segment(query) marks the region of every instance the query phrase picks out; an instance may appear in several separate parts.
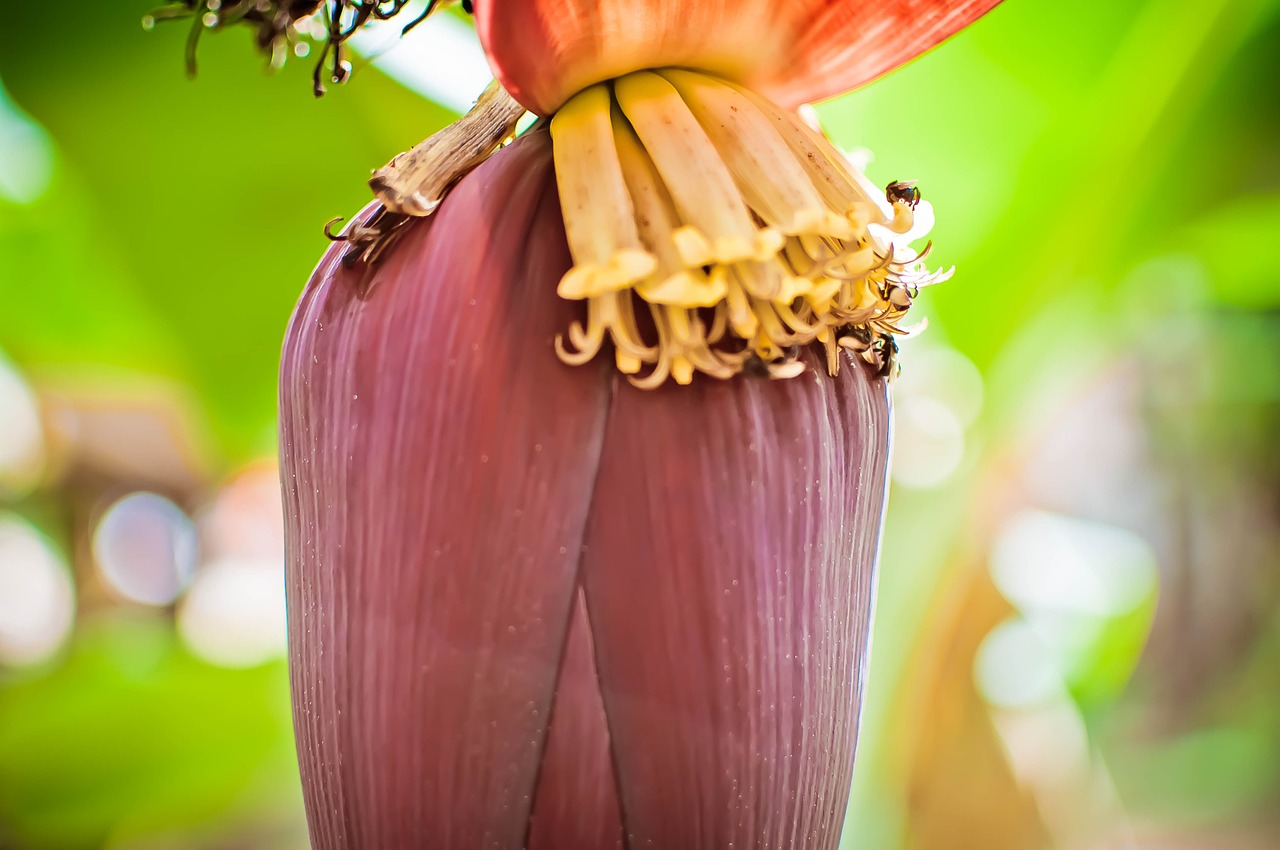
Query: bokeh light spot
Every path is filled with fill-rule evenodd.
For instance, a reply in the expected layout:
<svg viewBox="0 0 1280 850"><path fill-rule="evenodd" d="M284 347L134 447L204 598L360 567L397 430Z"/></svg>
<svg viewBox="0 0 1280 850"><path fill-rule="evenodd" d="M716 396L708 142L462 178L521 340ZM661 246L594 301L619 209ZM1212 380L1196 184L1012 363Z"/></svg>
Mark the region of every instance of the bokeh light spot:
<svg viewBox="0 0 1280 850"><path fill-rule="evenodd" d="M0 494L21 494L36 483L44 466L46 450L36 395L4 356L0 356Z"/></svg>
<svg viewBox="0 0 1280 850"><path fill-rule="evenodd" d="M1022 708L1044 704L1060 696L1064 691L1063 680L1055 659L1032 625L1022 619L1011 619L993 629L980 647L975 662L975 677L980 691L991 704L1008 708Z"/></svg>
<svg viewBox="0 0 1280 850"><path fill-rule="evenodd" d="M11 101L4 87L0 84L0 156L0 198L20 203L31 203L44 194L52 180L54 164L53 148L47 133Z"/></svg>
<svg viewBox="0 0 1280 850"><path fill-rule="evenodd" d="M1005 596L1022 610L1056 610L1101 617L1110 617L1130 612L1152 596L1157 578L1155 555L1148 543L1134 533L1112 525L1039 511L1025 511L1013 517L1002 529L993 547L991 569L995 582Z"/></svg>
<svg viewBox="0 0 1280 850"><path fill-rule="evenodd" d="M202 566L196 581L184 601L178 616L179 632L192 651L209 662L222 666L239 668L254 666L283 656L287 648L284 583L282 565L274 559L225 559Z"/></svg>
<svg viewBox="0 0 1280 850"><path fill-rule="evenodd" d="M939 486L954 474L963 459L965 442L963 426L951 408L940 400L929 396L903 394L895 399L896 436L892 469L894 482L916 489L927 489Z"/></svg>
<svg viewBox="0 0 1280 850"><path fill-rule="evenodd" d="M0 512L0 664L21 665L40 663L58 650L71 629L75 605L72 581L61 555L35 528L15 515Z"/></svg>
<svg viewBox="0 0 1280 850"><path fill-rule="evenodd" d="M930 333L925 333L917 343L910 340L902 353L903 370L894 387L895 396L929 396L943 402L963 426L972 425L983 405L984 383L980 372L970 359L950 346L929 342Z"/></svg>
<svg viewBox="0 0 1280 850"><path fill-rule="evenodd" d="M101 573L112 588L130 600L152 605L168 605L185 589L193 574L197 558L197 538L192 522L182 509L166 498L150 492L137 492L120 499L103 514L93 536L93 551Z"/></svg>

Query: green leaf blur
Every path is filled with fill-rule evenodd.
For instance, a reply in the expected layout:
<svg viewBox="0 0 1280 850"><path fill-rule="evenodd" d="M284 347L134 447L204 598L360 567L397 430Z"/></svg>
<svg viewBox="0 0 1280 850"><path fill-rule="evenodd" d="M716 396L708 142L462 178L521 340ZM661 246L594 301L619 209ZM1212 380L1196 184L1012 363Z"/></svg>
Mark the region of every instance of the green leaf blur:
<svg viewBox="0 0 1280 850"><path fill-rule="evenodd" d="M937 214L932 261L958 273L916 302L930 328L903 345L895 483L886 532L872 678L844 847L874 850L987 850L1119 846L1231 850L1280 844L1280 414L1280 156L1280 2L1269 0L1008 1L968 31L903 69L818 109L828 133L847 149L869 148L873 180L915 179ZM183 25L139 27L148 2L67 1L6 10L0 36L0 373L9 359L39 401L48 454L38 472L9 481L0 467L0 516L30 527L64 560L76 594L75 623L64 646L35 665L0 665L0 847L27 850L306 847L283 659L226 665L187 644L176 624L186 601L149 606L123 599L103 581L92 556L94 527L112 502L132 490L158 491L200 522L225 486L274 457L276 369L283 329L307 275L327 244L320 227L365 205L369 172L444 124L452 115L368 66L318 101L310 93L311 57L268 75L246 32L206 33L196 81L183 76ZM163 446L139 437L126 458L104 441L138 426L173 438ZM1036 645L1007 657L990 637L1010 623ZM7 434L0 392L0 451Z"/></svg>

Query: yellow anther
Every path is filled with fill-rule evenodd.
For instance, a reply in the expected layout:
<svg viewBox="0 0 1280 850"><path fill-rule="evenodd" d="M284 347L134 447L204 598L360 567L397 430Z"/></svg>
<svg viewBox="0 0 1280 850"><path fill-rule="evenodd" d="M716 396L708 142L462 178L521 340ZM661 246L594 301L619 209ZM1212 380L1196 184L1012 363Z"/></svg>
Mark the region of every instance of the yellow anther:
<svg viewBox="0 0 1280 850"><path fill-rule="evenodd" d="M615 92L619 104L651 158L685 223L698 229L712 243L717 261L728 262L753 256L757 251L755 236L757 229L741 193L713 144L677 91L669 82L651 72L637 72L615 81Z"/></svg>
<svg viewBox="0 0 1280 850"><path fill-rule="evenodd" d="M551 129L557 180L568 243L577 266L597 271L565 276L577 278L565 286L564 298L579 298L585 293L622 289L630 279L638 279L652 272L656 262L643 247L638 234L635 213L613 142L610 95L607 87L599 85L585 90L570 100L552 120Z"/></svg>
<svg viewBox="0 0 1280 850"><path fill-rule="evenodd" d="M623 249L614 253L602 264L578 264L563 276L557 288L557 293L565 299L581 299L605 293L627 289L653 272L656 266L655 258L646 251L634 249Z"/></svg>
<svg viewBox="0 0 1280 850"><path fill-rule="evenodd" d="M664 278L653 278L636 286L636 292L644 300L653 304L660 304L687 308L712 307L726 296L727 289L722 276L713 277L700 272L681 271Z"/></svg>

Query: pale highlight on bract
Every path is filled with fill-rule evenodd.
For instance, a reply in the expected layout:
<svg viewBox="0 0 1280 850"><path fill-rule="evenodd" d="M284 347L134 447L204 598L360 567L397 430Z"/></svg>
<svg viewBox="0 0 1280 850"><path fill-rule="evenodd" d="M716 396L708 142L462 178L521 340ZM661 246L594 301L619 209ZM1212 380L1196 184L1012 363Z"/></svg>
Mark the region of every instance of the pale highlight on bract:
<svg viewBox="0 0 1280 850"><path fill-rule="evenodd" d="M840 348L850 349L878 371L889 372L901 323L919 287L944 277L923 268L923 253L896 253L893 243L873 232L904 234L913 228L914 203L900 199L888 206L874 196L875 189L838 151L797 117L744 88L694 71L638 72L586 90L570 100L551 122L558 186L573 266L558 285L560 296L587 301L587 322L574 324L556 345L564 362L580 365L598 355L607 338L613 344L617 365L638 387L657 387L669 378L686 385L696 372L724 380L750 368L779 379L800 374L799 348L817 341L825 346L829 372L838 372Z"/></svg>

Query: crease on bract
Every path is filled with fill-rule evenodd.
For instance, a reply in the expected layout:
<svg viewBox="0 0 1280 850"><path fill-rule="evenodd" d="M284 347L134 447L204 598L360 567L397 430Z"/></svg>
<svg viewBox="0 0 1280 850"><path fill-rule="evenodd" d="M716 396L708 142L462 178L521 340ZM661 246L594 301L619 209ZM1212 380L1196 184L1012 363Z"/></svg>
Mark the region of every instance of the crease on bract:
<svg viewBox="0 0 1280 850"><path fill-rule="evenodd" d="M623 824L618 798L607 720L600 692L594 647L584 594L580 586L575 594L574 608L559 669L549 729L544 746L525 850L611 850L623 847Z"/></svg>

